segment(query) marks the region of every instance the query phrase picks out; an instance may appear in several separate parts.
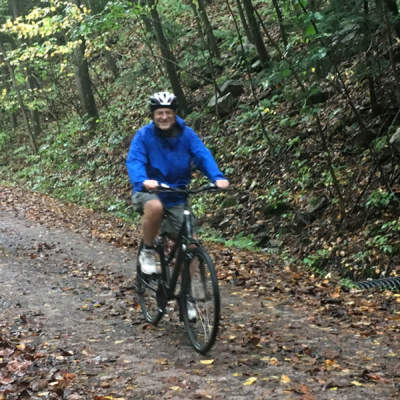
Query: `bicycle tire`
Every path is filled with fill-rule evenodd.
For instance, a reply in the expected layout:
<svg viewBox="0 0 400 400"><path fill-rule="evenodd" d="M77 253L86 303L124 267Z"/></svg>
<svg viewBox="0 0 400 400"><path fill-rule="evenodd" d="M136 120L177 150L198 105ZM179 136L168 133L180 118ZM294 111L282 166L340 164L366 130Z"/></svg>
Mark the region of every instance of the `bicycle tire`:
<svg viewBox="0 0 400 400"><path fill-rule="evenodd" d="M160 320L163 315L163 310L159 307L160 285L159 275L155 276L149 276L142 273L139 258L139 254L144 244L141 244L138 252L136 266L136 290L138 297L141 311L147 322L156 325ZM156 247L155 254L156 262L160 262L161 255L160 250Z"/></svg>
<svg viewBox="0 0 400 400"><path fill-rule="evenodd" d="M181 306L183 315L184 325L191 344L198 353L205 354L214 345L218 331L220 319L220 297L217 276L214 265L209 255L201 246L198 245L193 249L188 250L186 263L183 278L181 298ZM195 321L189 319L187 303L188 300L192 301L197 314Z"/></svg>

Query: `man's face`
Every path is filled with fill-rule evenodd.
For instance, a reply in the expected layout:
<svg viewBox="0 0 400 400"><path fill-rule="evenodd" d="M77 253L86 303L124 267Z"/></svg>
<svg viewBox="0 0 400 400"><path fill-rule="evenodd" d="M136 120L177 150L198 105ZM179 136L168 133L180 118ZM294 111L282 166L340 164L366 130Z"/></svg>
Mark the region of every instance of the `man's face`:
<svg viewBox="0 0 400 400"><path fill-rule="evenodd" d="M153 120L156 126L162 130L168 130L172 128L175 123L176 119L176 113L174 110L167 108L157 108L153 113Z"/></svg>

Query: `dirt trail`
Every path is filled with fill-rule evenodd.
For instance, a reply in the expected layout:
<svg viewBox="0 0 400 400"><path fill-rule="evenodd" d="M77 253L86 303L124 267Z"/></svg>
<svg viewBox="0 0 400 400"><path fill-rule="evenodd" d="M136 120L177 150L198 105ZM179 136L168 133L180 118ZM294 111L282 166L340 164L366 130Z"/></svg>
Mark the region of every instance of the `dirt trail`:
<svg viewBox="0 0 400 400"><path fill-rule="evenodd" d="M216 345L206 357L196 354L189 345L182 325L172 310L156 328L144 323L132 285L134 274L134 248L121 248L61 224L43 223L25 211L23 204L8 201L11 189L0 190L0 339L0 399L179 399L288 399L319 400L400 399L399 316L398 297L381 294L348 294L333 292L319 281L303 282L307 277L268 265L264 266L271 278L265 285L243 285L243 281L221 279L223 306L222 328ZM12 371L10 357L6 349L14 346L19 358L29 349L29 367L14 371L20 378L7 383ZM41 198L38 204L43 215L50 212ZM215 263L222 265L227 261L222 257Z"/></svg>

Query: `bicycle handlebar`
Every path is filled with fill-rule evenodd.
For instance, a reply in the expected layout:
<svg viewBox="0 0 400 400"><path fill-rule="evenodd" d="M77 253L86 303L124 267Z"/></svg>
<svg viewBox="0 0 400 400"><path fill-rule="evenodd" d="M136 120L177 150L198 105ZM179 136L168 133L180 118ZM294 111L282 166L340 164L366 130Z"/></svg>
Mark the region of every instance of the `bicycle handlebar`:
<svg viewBox="0 0 400 400"><path fill-rule="evenodd" d="M215 184L211 183L199 187L194 189L182 188L174 188L169 186L165 184L160 184L157 189L156 189L151 192L164 192L175 193L179 193L187 195L193 194L197 194L201 192L214 191L223 191L227 189L222 189L218 188Z"/></svg>

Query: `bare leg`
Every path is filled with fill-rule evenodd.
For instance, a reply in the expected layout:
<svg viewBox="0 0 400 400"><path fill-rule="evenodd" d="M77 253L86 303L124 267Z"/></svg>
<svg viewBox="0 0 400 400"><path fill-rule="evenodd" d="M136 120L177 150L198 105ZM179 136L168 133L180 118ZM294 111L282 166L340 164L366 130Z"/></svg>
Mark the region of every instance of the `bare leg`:
<svg viewBox="0 0 400 400"><path fill-rule="evenodd" d="M145 203L142 221L142 226L144 242L145 246L151 246L155 237L158 233L160 228L163 216L163 206L160 200L151 200Z"/></svg>

